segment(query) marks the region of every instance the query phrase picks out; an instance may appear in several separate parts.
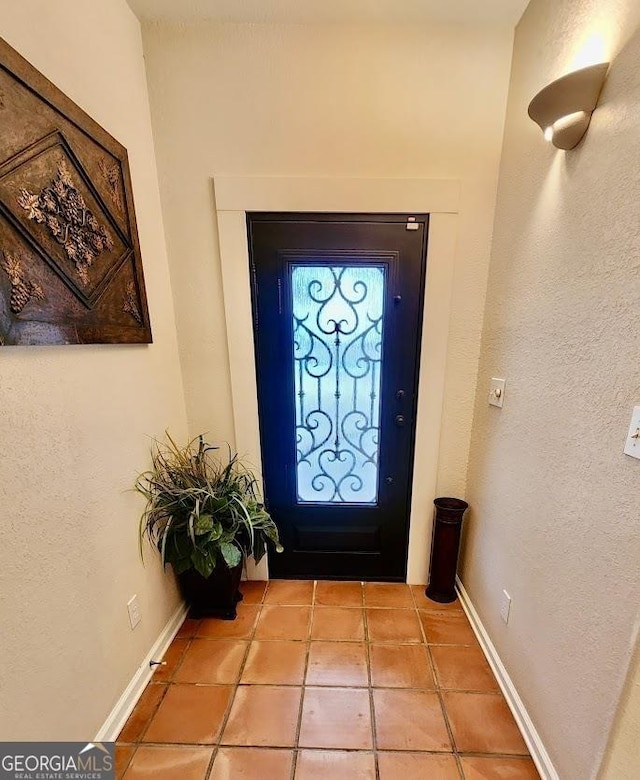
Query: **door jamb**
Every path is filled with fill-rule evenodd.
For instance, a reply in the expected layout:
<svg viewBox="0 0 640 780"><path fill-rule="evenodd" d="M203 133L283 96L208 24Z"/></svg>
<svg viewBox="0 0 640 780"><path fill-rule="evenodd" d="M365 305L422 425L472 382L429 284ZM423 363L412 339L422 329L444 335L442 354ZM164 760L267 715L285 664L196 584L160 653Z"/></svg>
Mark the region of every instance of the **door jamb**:
<svg viewBox="0 0 640 780"><path fill-rule="evenodd" d="M226 321L236 450L243 455L261 472L261 459L250 286L249 257L246 217L248 211L375 213L430 213L424 314L422 335L412 497L409 524L407 583L426 583L432 517L431 506L435 496L446 371L451 302L458 228L459 182L454 180L410 179L347 179L337 178L216 176L213 178ZM266 557L258 567L250 566L247 575L251 579L267 579Z"/></svg>

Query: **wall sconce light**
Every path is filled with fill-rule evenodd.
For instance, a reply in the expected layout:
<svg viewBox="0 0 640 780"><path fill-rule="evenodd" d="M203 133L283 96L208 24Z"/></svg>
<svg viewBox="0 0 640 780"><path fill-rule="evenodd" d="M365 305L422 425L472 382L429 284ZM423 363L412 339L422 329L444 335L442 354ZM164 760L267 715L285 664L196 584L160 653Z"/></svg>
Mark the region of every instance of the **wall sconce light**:
<svg viewBox="0 0 640 780"><path fill-rule="evenodd" d="M529 106L528 111L530 118L538 124L544 133L544 137L556 147L565 150L573 149L580 141L586 132L591 120L591 116L596 107L610 63L603 63L584 68L564 76L546 86L534 97Z"/></svg>

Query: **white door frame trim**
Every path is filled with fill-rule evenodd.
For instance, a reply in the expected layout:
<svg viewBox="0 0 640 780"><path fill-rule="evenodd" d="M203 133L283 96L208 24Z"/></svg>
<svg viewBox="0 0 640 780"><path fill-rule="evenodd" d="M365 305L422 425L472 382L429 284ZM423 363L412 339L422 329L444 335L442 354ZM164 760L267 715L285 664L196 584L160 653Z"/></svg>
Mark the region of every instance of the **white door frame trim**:
<svg viewBox="0 0 640 780"><path fill-rule="evenodd" d="M246 211L378 213L430 213L430 221L427 260L427 273L418 398L416 440L411 510L407 582L422 583L426 581L433 500L436 490L442 410L445 386L451 302L457 239L460 184L455 180L411 179L370 179L302 177L253 177L213 176L228 343L236 449L261 471L261 461L251 301ZM267 577L266 565L262 564L247 573L250 578L263 579Z"/></svg>

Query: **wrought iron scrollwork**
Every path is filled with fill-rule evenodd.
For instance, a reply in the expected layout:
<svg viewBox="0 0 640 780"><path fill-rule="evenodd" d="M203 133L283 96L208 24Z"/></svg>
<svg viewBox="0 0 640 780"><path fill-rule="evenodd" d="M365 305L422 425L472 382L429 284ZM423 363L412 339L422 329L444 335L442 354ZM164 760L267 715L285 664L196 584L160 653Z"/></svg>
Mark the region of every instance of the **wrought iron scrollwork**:
<svg viewBox="0 0 640 780"><path fill-rule="evenodd" d="M339 266L300 264L292 267L293 313L293 334L296 404L297 484L299 502L374 504L377 500L380 398L382 357L385 271L384 266L359 263Z"/></svg>

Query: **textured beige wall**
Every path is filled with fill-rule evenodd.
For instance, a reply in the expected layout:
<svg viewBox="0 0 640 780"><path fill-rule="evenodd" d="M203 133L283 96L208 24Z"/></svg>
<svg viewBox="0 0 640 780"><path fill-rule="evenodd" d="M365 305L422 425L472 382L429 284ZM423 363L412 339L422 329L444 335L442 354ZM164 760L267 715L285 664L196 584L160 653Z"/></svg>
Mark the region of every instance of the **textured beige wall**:
<svg viewBox="0 0 640 780"><path fill-rule="evenodd" d="M602 767L601 780L620 780L624 778L634 778L639 774L640 760L640 645L637 645L635 658L630 668L625 692L622 699L605 760Z"/></svg>
<svg viewBox="0 0 640 780"><path fill-rule="evenodd" d="M4 3L0 17L0 34L128 148L154 337L153 346L10 347L0 355L0 442L0 509L2 533L0 548L0 738L29 740L92 739L179 602L171 580L153 562L143 569L138 557L136 537L140 502L127 488L148 460L148 435L160 435L167 425L180 437L187 431L150 122L139 25L123 0L59 0L55 3L33 0L27 3ZM133 633L129 627L125 602L136 592L139 597L143 620Z"/></svg>
<svg viewBox="0 0 640 780"><path fill-rule="evenodd" d="M462 201L442 441L439 491L464 492L484 296L513 32L505 29L422 26L301 26L204 24L191 26L147 25L143 33L163 205L191 432L210 431L214 438L234 441L225 329L235 323L225 323L211 177L215 174L285 176L451 178L462 181Z"/></svg>
<svg viewBox="0 0 640 780"><path fill-rule="evenodd" d="M640 403L638 312L640 256L638 149L640 118L640 6L636 0L532 0L516 32L471 451L468 494L473 510L468 522L462 578L563 780L585 780L596 775L631 655L640 592L638 504L639 462L621 454L633 406ZM563 154L544 142L539 129L527 117L527 103L543 85L563 74L573 63L585 65L600 59L598 48L615 59L599 105L585 140L575 151ZM508 379L503 411L487 406L488 380L493 375ZM513 599L509 626L499 620L499 598L504 587Z"/></svg>

